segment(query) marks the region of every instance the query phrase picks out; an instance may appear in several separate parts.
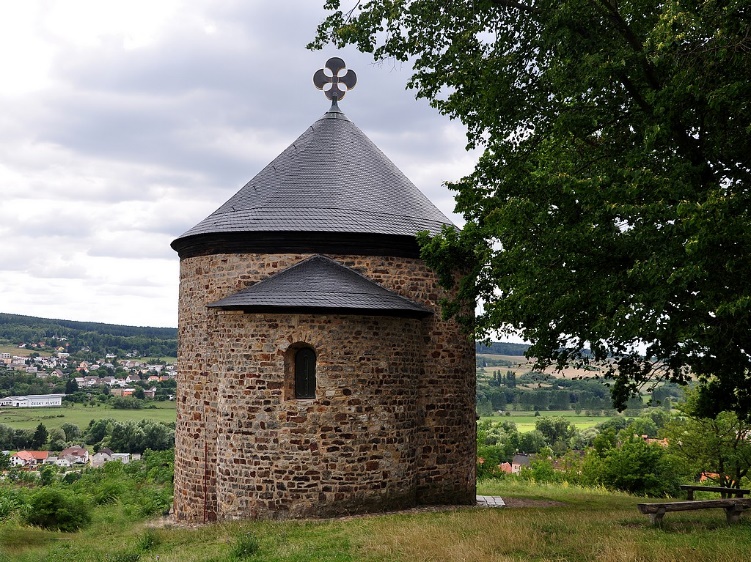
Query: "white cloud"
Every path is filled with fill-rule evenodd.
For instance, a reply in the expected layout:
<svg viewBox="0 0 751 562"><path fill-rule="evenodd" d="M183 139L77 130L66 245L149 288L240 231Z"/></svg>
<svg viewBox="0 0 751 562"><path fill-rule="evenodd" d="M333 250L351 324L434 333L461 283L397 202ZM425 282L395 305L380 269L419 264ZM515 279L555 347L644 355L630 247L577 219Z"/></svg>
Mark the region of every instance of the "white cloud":
<svg viewBox="0 0 751 562"><path fill-rule="evenodd" d="M310 52L304 49L323 17L322 1L247 2L240 0L107 0L26 0L0 3L0 153L1 235L4 246L0 284L0 311L48 317L157 326L177 325L178 258L168 244L216 209L325 112L329 103L312 85L312 75L331 55L341 56L358 74L358 87L340 104L347 115L452 219L453 199L441 182L457 179L470 171L475 157L464 152L464 132L404 89L410 69L391 64L374 65L368 56L351 49Z"/></svg>

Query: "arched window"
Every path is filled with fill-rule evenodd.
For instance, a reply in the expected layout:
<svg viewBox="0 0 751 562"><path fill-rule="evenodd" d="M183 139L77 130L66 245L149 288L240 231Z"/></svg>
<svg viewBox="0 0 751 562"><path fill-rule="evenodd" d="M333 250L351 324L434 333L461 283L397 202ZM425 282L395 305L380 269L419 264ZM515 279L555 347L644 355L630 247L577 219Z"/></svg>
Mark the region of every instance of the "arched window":
<svg viewBox="0 0 751 562"><path fill-rule="evenodd" d="M315 398L316 382L316 356L314 351L310 348L305 347L298 350L295 354L294 368L295 372L295 398L300 399L304 399Z"/></svg>

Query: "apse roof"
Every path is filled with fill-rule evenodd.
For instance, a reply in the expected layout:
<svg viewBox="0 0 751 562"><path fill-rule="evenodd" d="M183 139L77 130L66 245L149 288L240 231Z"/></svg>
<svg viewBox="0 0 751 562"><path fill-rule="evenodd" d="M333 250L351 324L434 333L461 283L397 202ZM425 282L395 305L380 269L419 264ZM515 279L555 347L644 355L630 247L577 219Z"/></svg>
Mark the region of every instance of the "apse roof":
<svg viewBox="0 0 751 562"><path fill-rule="evenodd" d="M326 312L344 314L384 315L407 317L423 317L431 315L432 311L375 283L353 270L323 256L316 255L286 269L230 296L208 305L213 308L236 309L252 312L272 311L277 312Z"/></svg>
<svg viewBox="0 0 751 562"><path fill-rule="evenodd" d="M412 236L423 229L435 234L445 225L452 224L384 154L364 133L341 112L335 100L330 110L217 210L173 242L173 248L186 238L233 233L298 232L359 233Z"/></svg>

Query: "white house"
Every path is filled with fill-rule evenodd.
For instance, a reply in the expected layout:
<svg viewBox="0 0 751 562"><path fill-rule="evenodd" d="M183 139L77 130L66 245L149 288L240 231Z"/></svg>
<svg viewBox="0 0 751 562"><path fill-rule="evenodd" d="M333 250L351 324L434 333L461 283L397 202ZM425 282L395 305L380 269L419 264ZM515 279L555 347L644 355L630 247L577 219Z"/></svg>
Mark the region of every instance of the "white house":
<svg viewBox="0 0 751 562"><path fill-rule="evenodd" d="M64 394L47 394L45 395L11 396L0 399L0 407L57 407L61 406Z"/></svg>
<svg viewBox="0 0 751 562"><path fill-rule="evenodd" d="M48 457L48 451L34 451L22 450L11 456L11 466L17 466L34 467L45 462Z"/></svg>

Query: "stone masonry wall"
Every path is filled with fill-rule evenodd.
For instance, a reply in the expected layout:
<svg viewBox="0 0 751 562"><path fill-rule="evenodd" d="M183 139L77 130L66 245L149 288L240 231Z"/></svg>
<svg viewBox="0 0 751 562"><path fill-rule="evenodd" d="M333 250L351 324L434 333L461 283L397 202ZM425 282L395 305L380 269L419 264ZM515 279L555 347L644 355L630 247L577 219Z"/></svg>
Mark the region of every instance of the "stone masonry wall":
<svg viewBox="0 0 751 562"><path fill-rule="evenodd" d="M416 488L415 444L416 376L423 360L419 352L420 321L396 318L326 315L273 315L218 312L215 324L216 357L226 372L219 384L217 488L218 512L222 518L321 516L415 505ZM311 345L317 353L316 400L284 400L285 370L285 354L296 341ZM276 352L263 351L269 343Z"/></svg>
<svg viewBox="0 0 751 562"><path fill-rule="evenodd" d="M310 256L222 254L182 259L179 310L178 405L175 470L175 513L179 519L196 521L245 517L276 517L320 515L398 507L420 503L473 504L475 491L474 347L452 321L442 321L436 304L442 295L434 274L418 259L374 256L328 256L398 293L437 310L435 315L425 320L379 317L326 315L264 315L206 309L207 305ZM299 343L311 344L318 356L318 388L315 400L284 400L284 356L290 346Z"/></svg>

